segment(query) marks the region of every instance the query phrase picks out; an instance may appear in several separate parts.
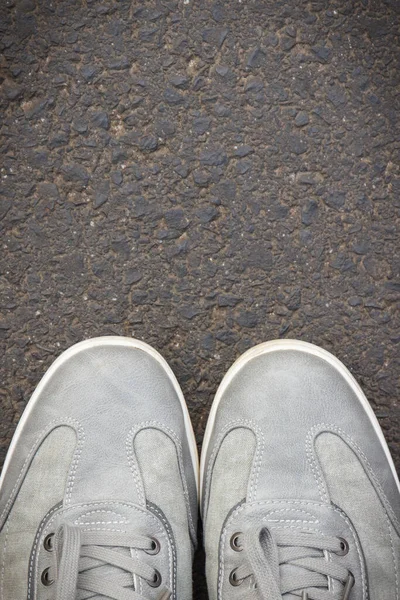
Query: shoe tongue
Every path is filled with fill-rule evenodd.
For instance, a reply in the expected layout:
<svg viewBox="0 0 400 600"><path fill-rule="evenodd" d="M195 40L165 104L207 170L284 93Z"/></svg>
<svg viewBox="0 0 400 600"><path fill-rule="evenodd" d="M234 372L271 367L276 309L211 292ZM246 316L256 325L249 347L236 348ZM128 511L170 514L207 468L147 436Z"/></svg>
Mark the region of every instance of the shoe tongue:
<svg viewBox="0 0 400 600"><path fill-rule="evenodd" d="M106 532L113 531L120 531L128 533L137 533L136 523L120 508L115 508L109 509L102 506L95 509L86 507L79 515L74 514L74 524L79 527L81 531L102 530ZM112 564L106 564L99 560L91 559L90 564L91 568L86 573L110 581L118 581L119 577L126 579L124 585L129 589L135 590L138 583L135 576L128 573ZM111 549L129 557L135 551L126 547L106 546L101 546L102 548ZM90 600L104 600L104 595L90 596ZM79 570L81 571L82 559L80 561L81 565ZM141 520L139 515L138 521Z"/></svg>
<svg viewBox="0 0 400 600"><path fill-rule="evenodd" d="M275 548L278 543L277 555L273 558L270 551L267 550L268 544L268 539L273 539L274 533L283 532L285 533L292 532L295 537L297 533L297 542L299 542L298 535L300 532L307 535L312 533L306 528L302 529L298 525L300 515L296 508L293 512L289 508L285 514L285 519L272 519L272 527L270 523L263 528L262 527L260 535L261 546L265 552L265 560L271 564L276 561L276 576L280 582L299 581L304 577L305 572L305 568L293 563L299 558L304 559L313 558L324 559L325 557L323 550L305 546L304 548L298 543L291 548L290 542L295 540L289 538L283 546L279 547L279 540L274 539L273 543ZM329 581L327 576L321 575L321 580L318 588L327 593L329 586ZM292 549L296 551L296 557L283 559L282 553ZM291 593L287 593L282 597L286 600L299 599L299 597ZM278 563L280 559L286 560L283 564ZM264 538L267 543L262 543Z"/></svg>
<svg viewBox="0 0 400 600"><path fill-rule="evenodd" d="M299 533L314 533L322 531L329 535L327 529L323 526L327 518L323 516L324 510L315 510L316 506L309 506L306 508L299 503L287 503L283 502L273 508L263 517L263 521L272 531L277 530L293 531L294 534ZM296 580L304 575L304 568L295 565L291 563L280 565L280 575L282 579ZM299 596L290 593L283 595L284 600L299 600ZM324 579L324 587L319 588L325 592L329 589L329 581L327 575ZM324 557L323 551L310 550L310 555Z"/></svg>
<svg viewBox="0 0 400 600"><path fill-rule="evenodd" d="M82 600L89 598L93 600L101 600L108 598L107 594L94 594L79 588L79 576L86 576L115 585L115 589L122 588L135 591L138 586L137 576L113 564L89 556L94 551L111 551L129 558L135 550L125 546L114 546L107 536L110 530L104 530L104 535L102 540L103 529L97 526L101 524L105 525L106 521L101 522L97 521L80 523L79 516L73 524L67 520L59 526L54 539L54 558L57 563L57 583L62 591L62 598L70 598L74 596L78 587L79 591L76 597ZM88 540L86 536L93 530L97 531L95 540L99 543L91 543L87 544ZM103 542L109 542L106 546Z"/></svg>

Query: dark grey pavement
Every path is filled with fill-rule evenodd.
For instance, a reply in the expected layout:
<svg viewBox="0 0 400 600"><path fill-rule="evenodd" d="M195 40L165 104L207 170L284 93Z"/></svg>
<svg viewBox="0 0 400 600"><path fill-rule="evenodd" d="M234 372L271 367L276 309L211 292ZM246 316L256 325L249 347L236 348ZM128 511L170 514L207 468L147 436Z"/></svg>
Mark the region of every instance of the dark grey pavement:
<svg viewBox="0 0 400 600"><path fill-rule="evenodd" d="M253 344L278 337L294 337L316 343L336 354L352 371L370 398L400 468L398 378L399 370L399 275L400 141L398 125L400 65L398 3L388 0L290 1L232 0L221 2L3 0L0 9L1 46L0 95L1 129L0 271L1 397L0 439L2 460L25 403L45 370L60 352L85 337L107 334L133 335L154 345L171 362L186 396L200 445L215 388L234 359Z"/></svg>

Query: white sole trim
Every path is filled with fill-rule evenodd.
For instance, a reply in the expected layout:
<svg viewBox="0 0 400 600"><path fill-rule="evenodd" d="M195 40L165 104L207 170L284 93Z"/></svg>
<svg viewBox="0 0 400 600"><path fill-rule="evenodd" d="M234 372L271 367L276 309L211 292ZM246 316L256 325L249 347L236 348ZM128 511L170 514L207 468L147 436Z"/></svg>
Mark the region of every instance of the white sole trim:
<svg viewBox="0 0 400 600"><path fill-rule="evenodd" d="M3 467L0 479L0 491L8 469L14 451L19 441L20 436L26 422L29 418L32 410L36 403L43 389L58 368L65 362L73 356L84 350L90 349L101 346L120 346L138 349L148 354L156 360L162 367L167 374L171 381L179 398L183 412L185 428L195 477L197 492L199 496L199 463L197 447L195 437L187 407L182 391L176 378L170 366L160 353L147 343L133 338L114 336L104 336L83 341L76 344L62 353L51 365L39 383L27 404L18 424L9 447Z"/></svg>

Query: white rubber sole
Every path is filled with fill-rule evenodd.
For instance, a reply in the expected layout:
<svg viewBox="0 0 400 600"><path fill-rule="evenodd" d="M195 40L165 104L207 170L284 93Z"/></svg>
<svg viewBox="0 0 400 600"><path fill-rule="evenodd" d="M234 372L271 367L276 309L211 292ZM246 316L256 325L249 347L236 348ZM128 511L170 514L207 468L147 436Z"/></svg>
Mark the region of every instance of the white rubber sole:
<svg viewBox="0 0 400 600"><path fill-rule="evenodd" d="M156 360L163 368L172 382L180 401L183 413L186 433L193 467L195 475L197 494L199 497L199 462L196 442L187 406L182 391L176 378L171 368L161 354L145 342L132 338L113 336L104 336L83 341L76 344L62 353L52 364L39 383L28 403L21 417L14 434L5 460L0 479L0 491L8 469L14 450L17 445L24 426L43 389L55 372L63 363L76 354L84 350L94 348L100 346L121 346L138 349L144 351Z"/></svg>
<svg viewBox="0 0 400 600"><path fill-rule="evenodd" d="M286 340L276 340L262 343L248 350L234 362L224 377L218 389L211 408L205 431L201 455L200 472L200 505L202 508L204 476L205 478L205 462L208 449L220 400L226 389L232 380L247 363L256 357L268 353L283 350L295 350L311 354L319 357L327 362L335 368L347 382L354 391L366 412L376 432L381 443L398 487L400 494L400 484L392 458L381 428L372 408L358 383L349 371L340 360L327 351L313 344L296 340L284 339Z"/></svg>

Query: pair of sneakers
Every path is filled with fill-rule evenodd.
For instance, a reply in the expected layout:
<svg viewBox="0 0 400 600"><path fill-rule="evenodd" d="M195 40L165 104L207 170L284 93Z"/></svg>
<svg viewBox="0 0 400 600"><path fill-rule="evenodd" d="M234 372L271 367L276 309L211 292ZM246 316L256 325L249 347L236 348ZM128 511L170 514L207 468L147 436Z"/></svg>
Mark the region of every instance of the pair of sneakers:
<svg viewBox="0 0 400 600"><path fill-rule="evenodd" d="M62 354L49 369L31 398L17 428L6 459L0 483L0 600L81 600L85 599L142 600L189 600L192 596L192 559L195 546L199 495L204 529L209 596L211 600L259 599L268 600L399 600L400 567L400 487L390 453L370 405L349 371L331 354L313 345L293 340L273 341L254 347L237 360L222 381L213 404L204 439L199 477L196 443L182 392L170 367L153 348L135 339L108 337L81 342Z"/></svg>

